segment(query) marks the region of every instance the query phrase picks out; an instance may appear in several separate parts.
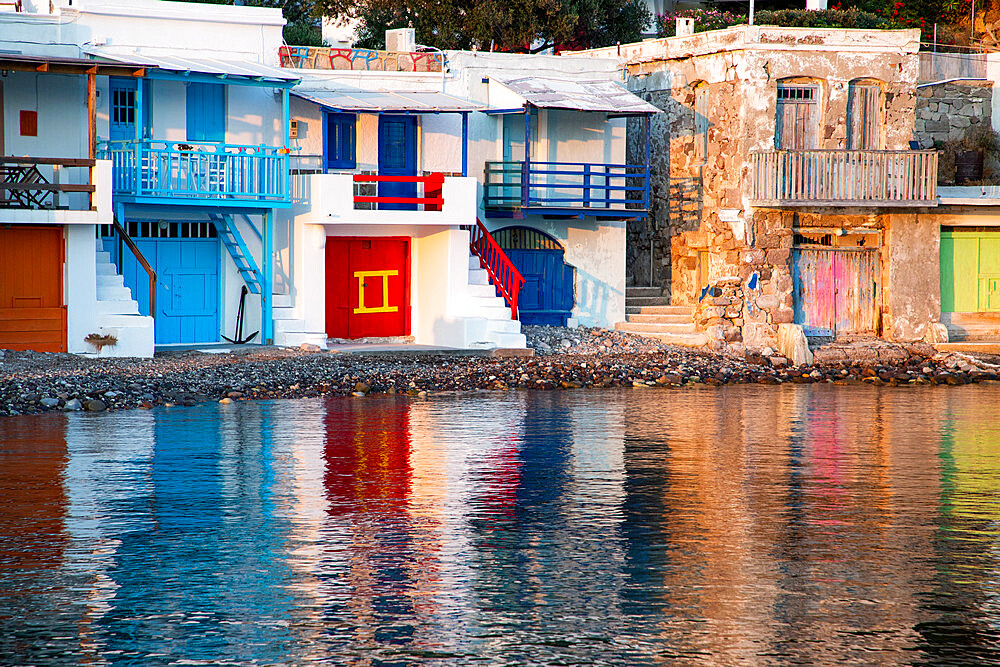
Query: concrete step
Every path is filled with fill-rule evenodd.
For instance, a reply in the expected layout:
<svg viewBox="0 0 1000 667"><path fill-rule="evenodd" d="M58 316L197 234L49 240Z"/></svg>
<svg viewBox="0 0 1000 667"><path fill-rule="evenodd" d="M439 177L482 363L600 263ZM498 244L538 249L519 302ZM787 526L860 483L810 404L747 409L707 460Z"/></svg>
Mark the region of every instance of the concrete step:
<svg viewBox="0 0 1000 667"><path fill-rule="evenodd" d="M643 337L656 339L667 344L689 347L702 347L708 344L708 339L705 333L643 333Z"/></svg>
<svg viewBox="0 0 1000 667"><path fill-rule="evenodd" d="M663 288L658 286L652 287L626 287L626 299L638 297L663 297Z"/></svg>
<svg viewBox="0 0 1000 667"><path fill-rule="evenodd" d="M662 296L630 296L626 295L626 307L660 306L665 306L669 305L669 298Z"/></svg>
<svg viewBox="0 0 1000 667"><path fill-rule="evenodd" d="M1000 324L996 325L984 324L947 324L948 333L950 342L980 340L1000 340Z"/></svg>
<svg viewBox="0 0 1000 667"><path fill-rule="evenodd" d="M481 262L478 256L470 254L469 259L469 268L472 269L478 270L482 268Z"/></svg>
<svg viewBox="0 0 1000 667"><path fill-rule="evenodd" d="M627 314L626 318L627 322L634 323L650 323L673 324L691 324L692 320L690 314L651 314L639 313L637 314Z"/></svg>
<svg viewBox="0 0 1000 667"><path fill-rule="evenodd" d="M133 300L98 300L96 303L96 309L99 314L110 314L133 315L138 315L139 311L137 302Z"/></svg>
<svg viewBox="0 0 1000 667"><path fill-rule="evenodd" d="M693 323L672 324L654 323L619 322L615 324L615 329L622 331L639 334L656 333L675 333L679 334L696 333L696 329Z"/></svg>
<svg viewBox="0 0 1000 667"><path fill-rule="evenodd" d="M119 274L97 274L97 289L99 295L102 288L109 288L124 287L123 277Z"/></svg>
<svg viewBox="0 0 1000 667"><path fill-rule="evenodd" d="M103 275L117 275L117 269L114 264L112 264L109 262L104 262L98 261L96 265L96 272L98 276Z"/></svg>
<svg viewBox="0 0 1000 667"><path fill-rule="evenodd" d="M96 254L96 259L97 263L111 263L111 254L108 252L99 249Z"/></svg>
<svg viewBox="0 0 1000 667"><path fill-rule="evenodd" d="M668 315L678 315L686 317L689 319L692 318L693 308L689 306L673 306L669 305L649 306L632 306L626 305L626 314L645 314Z"/></svg>
<svg viewBox="0 0 1000 667"><path fill-rule="evenodd" d="M152 328L153 322L151 317L134 314L116 314L112 313L102 315L99 321L101 326L105 328L114 327L123 327Z"/></svg>
<svg viewBox="0 0 1000 667"><path fill-rule="evenodd" d="M507 318L509 319L494 319L488 320L487 327L488 331L500 333L521 333L520 322L517 320Z"/></svg>
<svg viewBox="0 0 1000 667"><path fill-rule="evenodd" d="M130 290L126 287L122 285L120 286L102 286L97 288L97 300L111 302L133 301L133 296Z"/></svg>
<svg viewBox="0 0 1000 667"><path fill-rule="evenodd" d="M506 348L526 348L526 338L524 334L520 333L498 333L491 335L492 342L495 343L495 347Z"/></svg>
<svg viewBox="0 0 1000 667"><path fill-rule="evenodd" d="M470 269L469 274L469 284L474 285L489 285L490 283L488 272L484 269L480 269Z"/></svg>
<svg viewBox="0 0 1000 667"><path fill-rule="evenodd" d="M495 287L488 284L475 284L470 281L469 288L469 294L476 297L491 297L496 298L497 296Z"/></svg>

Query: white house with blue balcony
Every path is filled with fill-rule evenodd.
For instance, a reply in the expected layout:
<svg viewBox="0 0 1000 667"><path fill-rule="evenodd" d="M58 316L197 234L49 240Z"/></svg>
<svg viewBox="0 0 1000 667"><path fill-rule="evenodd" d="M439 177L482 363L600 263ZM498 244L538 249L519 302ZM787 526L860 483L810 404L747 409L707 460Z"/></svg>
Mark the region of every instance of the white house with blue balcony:
<svg viewBox="0 0 1000 667"><path fill-rule="evenodd" d="M582 57L468 52L449 52L447 56L454 75L450 88L486 106L471 122L470 171L482 184L479 214L497 243L525 279L520 291L519 318L524 324L614 326L625 314L625 253L626 223L647 217L650 197L650 116L660 110L623 88L620 71L612 64ZM626 146L626 124L631 119L645 129L645 141L630 153Z"/></svg>
<svg viewBox="0 0 1000 667"><path fill-rule="evenodd" d="M114 224L102 226L102 240L138 304L140 313L153 316L156 345L272 341L272 227L276 210L289 207L289 91L297 77L275 66L284 21L278 9L197 5L147 0L126 4L95 0L78 5L79 22L92 37L80 46L85 54L100 61L128 63L144 69L142 78L110 77L99 86L98 157L112 162Z"/></svg>

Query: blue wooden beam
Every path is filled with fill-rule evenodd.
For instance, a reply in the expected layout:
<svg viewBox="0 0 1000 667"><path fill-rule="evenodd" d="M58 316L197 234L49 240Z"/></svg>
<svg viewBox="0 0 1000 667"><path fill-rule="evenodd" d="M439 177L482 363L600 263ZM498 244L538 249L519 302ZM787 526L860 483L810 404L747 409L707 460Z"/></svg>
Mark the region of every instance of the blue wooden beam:
<svg viewBox="0 0 1000 667"><path fill-rule="evenodd" d="M273 253L272 234L273 211L267 209L263 214L262 264L261 262L263 276L261 296L263 342L266 346L273 344L273 309L272 304L273 296L273 270L272 257Z"/></svg>
<svg viewBox="0 0 1000 667"><path fill-rule="evenodd" d="M645 169L644 192L644 208L649 208L650 204L651 195L650 186L651 176L650 172L651 162L651 115L645 115Z"/></svg>
<svg viewBox="0 0 1000 667"><path fill-rule="evenodd" d="M462 114L462 176L464 177L468 176L468 112Z"/></svg>
<svg viewBox="0 0 1000 667"><path fill-rule="evenodd" d="M522 174L522 206L527 208L529 201L530 178L531 142L531 114L529 106L525 104L525 129L524 152L524 168Z"/></svg>

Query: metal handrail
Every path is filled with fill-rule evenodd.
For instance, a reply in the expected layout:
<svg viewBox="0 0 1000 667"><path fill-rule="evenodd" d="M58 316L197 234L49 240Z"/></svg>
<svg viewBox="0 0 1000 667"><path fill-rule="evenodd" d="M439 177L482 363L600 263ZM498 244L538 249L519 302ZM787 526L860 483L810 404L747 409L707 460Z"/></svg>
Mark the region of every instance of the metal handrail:
<svg viewBox="0 0 1000 667"><path fill-rule="evenodd" d="M119 238L119 242L124 242L129 248L139 263L149 276L149 291L150 314L155 320L156 304L156 273L119 221L116 216L112 216L112 225ZM121 262L121 253L119 249L119 262Z"/></svg>
<svg viewBox="0 0 1000 667"><path fill-rule="evenodd" d="M520 285L526 281L481 221L477 217L476 226L470 227L470 249L480 260L480 264L488 273L495 288L501 293L511 310L512 318L516 320L519 316L517 311Z"/></svg>
<svg viewBox="0 0 1000 667"><path fill-rule="evenodd" d="M487 161L485 167L484 202L486 206L558 206L565 205L611 209L636 207L648 209L648 185L649 173L645 165L577 162L523 161ZM634 199L631 193L637 193Z"/></svg>

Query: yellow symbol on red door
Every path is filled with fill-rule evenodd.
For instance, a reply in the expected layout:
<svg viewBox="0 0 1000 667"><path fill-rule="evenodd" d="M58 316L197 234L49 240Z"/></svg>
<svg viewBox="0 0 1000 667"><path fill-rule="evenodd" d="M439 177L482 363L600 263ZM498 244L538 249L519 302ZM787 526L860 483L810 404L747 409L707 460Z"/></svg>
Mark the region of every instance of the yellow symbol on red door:
<svg viewBox="0 0 1000 667"><path fill-rule="evenodd" d="M358 301L359 306L353 310L353 314L389 313L398 311L398 306L391 306L388 304L389 300L389 283L388 278L399 274L398 270L382 270L380 271L356 271L353 275L358 281L359 296ZM382 305L377 307L366 307L365 300L366 279L381 277L382 281Z"/></svg>

